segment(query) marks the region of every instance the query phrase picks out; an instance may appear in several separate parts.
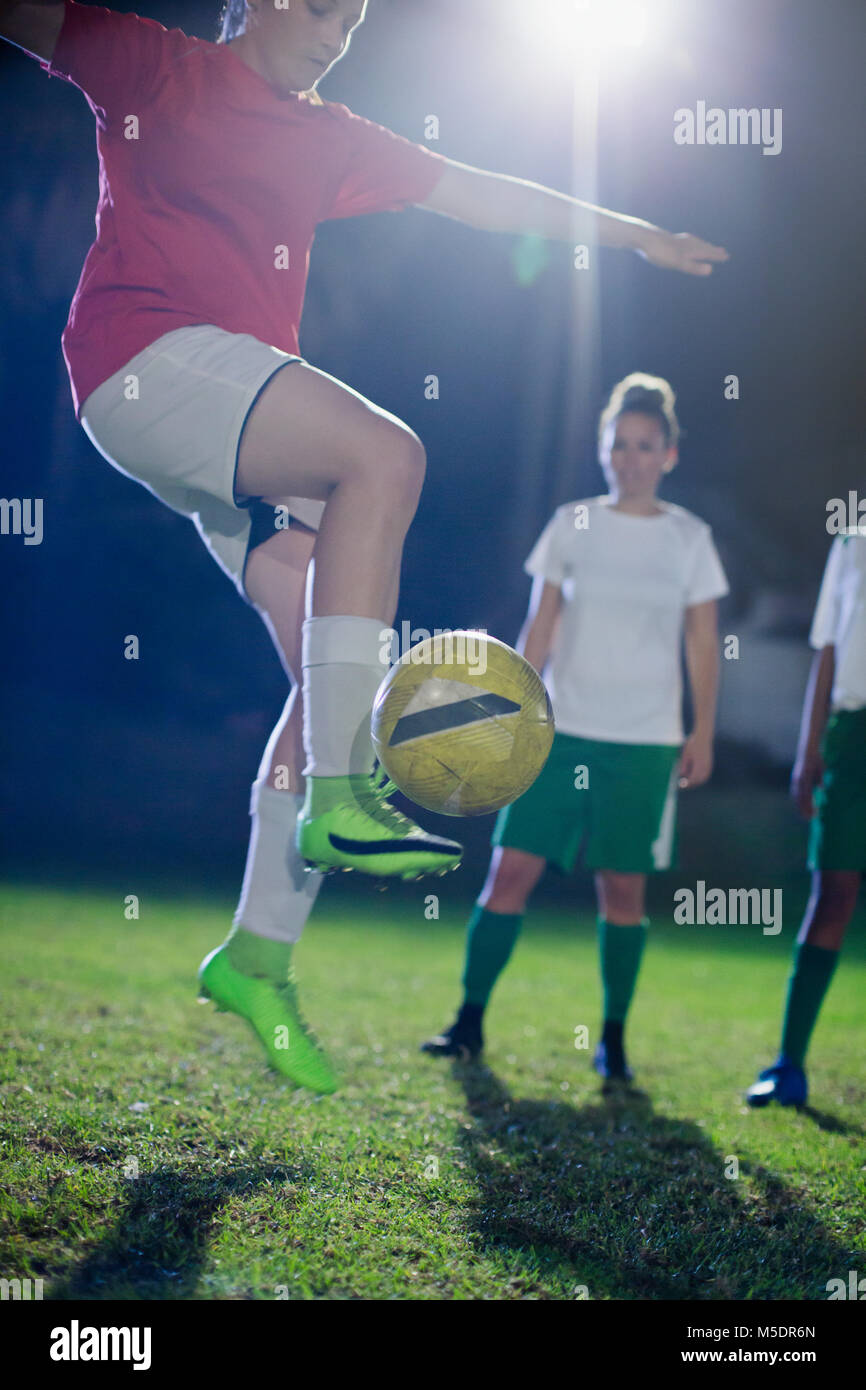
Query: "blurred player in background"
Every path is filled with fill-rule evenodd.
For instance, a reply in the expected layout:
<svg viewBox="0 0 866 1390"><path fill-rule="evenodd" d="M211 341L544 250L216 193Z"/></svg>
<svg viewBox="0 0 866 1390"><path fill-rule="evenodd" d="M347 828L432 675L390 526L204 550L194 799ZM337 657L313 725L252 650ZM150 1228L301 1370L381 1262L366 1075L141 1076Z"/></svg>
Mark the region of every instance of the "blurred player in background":
<svg viewBox="0 0 866 1390"><path fill-rule="evenodd" d="M635 372L615 387L599 421L599 455L609 494L558 508L525 564L535 583L519 648L540 673L551 660L548 682L557 728L548 762L531 788L497 817L490 871L469 924L463 980L464 998L453 1026L422 1045L430 1054L476 1056L483 1047L482 1019L493 985L510 957L530 895L549 863L569 873L583 847L585 864L595 875L604 1020L593 1063L606 1082L630 1081L624 1046L624 1026L635 988L646 937L645 894L647 874L670 868L674 849L677 785L697 787L711 776L718 673L717 600L729 590L708 526L688 511L660 500L656 489L677 462L678 425L674 393L666 381ZM683 743L681 653L683 631L694 721L691 734Z"/></svg>
<svg viewBox="0 0 866 1390"><path fill-rule="evenodd" d="M792 795L802 815L812 821L807 865L812 870L812 891L797 939L787 993L779 1055L747 1093L749 1104L758 1107L776 1101L784 1105L804 1105L809 1094L804 1062L815 1023L834 974L845 933L854 912L866 864L866 527L836 535L829 554L810 635L815 654L805 697L797 755L791 782Z"/></svg>

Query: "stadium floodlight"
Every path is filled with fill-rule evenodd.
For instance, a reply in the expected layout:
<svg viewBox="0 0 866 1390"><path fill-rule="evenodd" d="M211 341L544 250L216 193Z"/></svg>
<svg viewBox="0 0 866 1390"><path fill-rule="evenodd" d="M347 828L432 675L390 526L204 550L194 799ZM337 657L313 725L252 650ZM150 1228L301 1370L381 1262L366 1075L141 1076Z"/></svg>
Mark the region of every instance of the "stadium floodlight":
<svg viewBox="0 0 866 1390"><path fill-rule="evenodd" d="M555 52L584 57L599 56L616 48L639 48L647 41L650 29L648 7L639 0L542 0L541 5L531 7L531 20L536 36L542 36Z"/></svg>
<svg viewBox="0 0 866 1390"><path fill-rule="evenodd" d="M617 47L640 47L645 43L649 29L649 18L646 6L633 0L571 0L575 12L574 21L577 26L578 41L583 41L591 49L598 50Z"/></svg>

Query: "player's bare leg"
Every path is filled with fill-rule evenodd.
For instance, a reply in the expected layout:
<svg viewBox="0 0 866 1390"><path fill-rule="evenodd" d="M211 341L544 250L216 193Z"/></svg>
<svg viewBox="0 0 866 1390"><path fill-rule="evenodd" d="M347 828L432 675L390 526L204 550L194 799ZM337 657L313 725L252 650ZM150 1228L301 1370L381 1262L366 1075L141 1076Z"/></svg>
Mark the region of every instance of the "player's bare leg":
<svg viewBox="0 0 866 1390"><path fill-rule="evenodd" d="M484 1046L482 1020L493 986L507 963L519 933L523 914L530 896L545 871L546 859L515 848L496 846L492 854L488 874L469 922L467 933L466 961L463 978L464 998L453 1024L422 1043L422 1051L439 1056L459 1057L467 1060L480 1054Z"/></svg>
<svg viewBox="0 0 866 1390"><path fill-rule="evenodd" d="M861 873L854 871L815 870L812 876L812 890L797 939L798 944L808 943L813 946L837 952L841 949L847 928L855 911L861 884Z"/></svg>
<svg viewBox="0 0 866 1390"><path fill-rule="evenodd" d="M249 597L265 623L291 688L282 713L268 741L260 770L260 780L274 789L302 796L305 790L302 706L300 687L302 632L311 577L316 532L294 521L289 529L279 531L265 543L253 549L248 558L245 575L245 587ZM281 505L282 499L272 498L273 505Z"/></svg>
<svg viewBox="0 0 866 1390"><path fill-rule="evenodd" d="M605 920L620 926L640 925L645 909L646 875L602 870L595 875L595 881L599 913Z"/></svg>
<svg viewBox="0 0 866 1390"><path fill-rule="evenodd" d="M316 543L311 616L351 615L379 621L388 627L394 615L387 611L394 598L394 578L399 569L405 537L416 510L424 478L427 457L419 439L406 425L334 378L302 362L278 372L259 397L246 425L238 457L237 488L240 493L272 499L289 494L327 501Z"/></svg>
<svg viewBox="0 0 866 1390"><path fill-rule="evenodd" d="M323 499L325 507L315 545L309 612L302 628L303 735L305 754L306 798L298 823L298 845L308 864L324 871L339 867L404 878L456 868L463 851L454 842L427 834L393 809L369 780L375 762L368 723L374 696L387 670L385 631L393 621L403 543L418 503L426 463L422 444L403 423L325 373L300 362L278 372L255 404L241 442L237 474L238 493L274 500L287 495Z"/></svg>
<svg viewBox="0 0 866 1390"><path fill-rule="evenodd" d="M228 940L208 955L199 970L201 996L214 1001L220 1011L236 1013L250 1024L263 1046L268 1064L297 1085L328 1093L337 1087L335 1072L300 1014L291 958L321 885L321 875L308 873L295 845L295 824L303 797L303 745L297 679L308 570L316 533L296 527L278 533L249 554L246 572L246 590L268 629L292 689L265 750L252 791L250 840L241 899Z"/></svg>
<svg viewBox="0 0 866 1390"><path fill-rule="evenodd" d="M509 847L496 847L493 851L487 877L478 899L478 904L489 912L496 914L523 914L530 896L545 871L546 862L542 857Z"/></svg>

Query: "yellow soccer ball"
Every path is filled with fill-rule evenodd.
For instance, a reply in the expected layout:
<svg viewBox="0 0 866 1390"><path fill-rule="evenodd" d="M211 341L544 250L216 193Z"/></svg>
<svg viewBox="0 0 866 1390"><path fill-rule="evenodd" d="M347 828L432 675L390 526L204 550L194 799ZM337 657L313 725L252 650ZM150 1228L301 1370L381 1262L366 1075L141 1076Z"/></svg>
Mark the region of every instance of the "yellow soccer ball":
<svg viewBox="0 0 866 1390"><path fill-rule="evenodd" d="M533 667L508 645L483 633L457 630L428 638L411 648L393 667L377 691L371 723L374 746L380 763L396 786L417 805L447 815L472 816L491 812L515 800L533 783L548 757L554 733L553 711L544 684Z"/></svg>

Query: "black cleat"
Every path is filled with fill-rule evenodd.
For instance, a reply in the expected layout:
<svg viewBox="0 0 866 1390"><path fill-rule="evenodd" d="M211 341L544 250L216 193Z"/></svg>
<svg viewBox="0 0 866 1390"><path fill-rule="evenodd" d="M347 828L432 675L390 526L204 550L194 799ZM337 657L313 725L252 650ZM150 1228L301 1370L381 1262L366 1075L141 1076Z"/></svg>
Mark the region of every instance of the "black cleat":
<svg viewBox="0 0 866 1390"><path fill-rule="evenodd" d="M784 1106L800 1107L806 1104L808 1096L808 1086L805 1070L781 1056L774 1065L761 1072L757 1081L746 1093L747 1103L752 1107L764 1107L774 1100Z"/></svg>
<svg viewBox="0 0 866 1390"><path fill-rule="evenodd" d="M633 1081L633 1074L627 1065L623 1042L623 1023L606 1020L603 1026L602 1039L596 1047L593 1060L593 1067L605 1081L628 1082Z"/></svg>
<svg viewBox="0 0 866 1390"><path fill-rule="evenodd" d="M601 1042L597 1046L594 1054L593 1063L594 1068L604 1080L609 1081L632 1082L633 1074L626 1064L622 1051L617 1055L615 1050L607 1047L605 1043Z"/></svg>
<svg viewBox="0 0 866 1390"><path fill-rule="evenodd" d="M464 1003L451 1027L421 1044L420 1050L432 1055L454 1057L467 1062L478 1057L483 1049L483 1038L481 1024L483 1007Z"/></svg>

